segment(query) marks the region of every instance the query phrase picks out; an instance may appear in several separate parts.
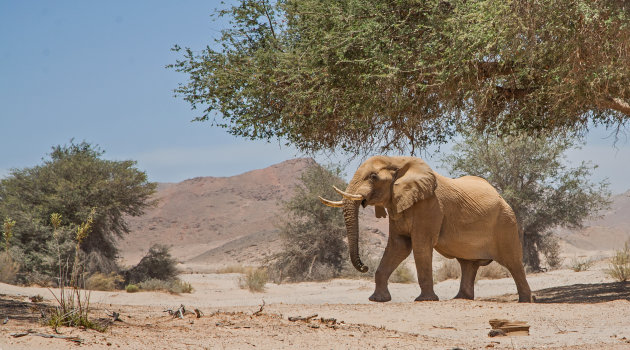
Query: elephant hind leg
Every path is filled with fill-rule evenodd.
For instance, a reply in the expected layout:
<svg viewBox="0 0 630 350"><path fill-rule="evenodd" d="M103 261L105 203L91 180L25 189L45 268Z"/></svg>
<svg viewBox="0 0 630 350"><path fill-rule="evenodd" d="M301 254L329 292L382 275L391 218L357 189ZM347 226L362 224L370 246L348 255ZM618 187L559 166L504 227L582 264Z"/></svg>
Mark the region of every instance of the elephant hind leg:
<svg viewBox="0 0 630 350"><path fill-rule="evenodd" d="M521 262L514 262L507 264L502 264L508 269L514 280L516 285L519 296L519 302L533 302L534 300L532 296L531 290L528 283L526 279L526 275L524 267Z"/></svg>
<svg viewBox="0 0 630 350"><path fill-rule="evenodd" d="M474 284L477 272L480 265L478 261L468 260L457 258L458 262L460 263L461 271L461 275L460 288L458 293L455 297L455 299L467 299L474 300Z"/></svg>

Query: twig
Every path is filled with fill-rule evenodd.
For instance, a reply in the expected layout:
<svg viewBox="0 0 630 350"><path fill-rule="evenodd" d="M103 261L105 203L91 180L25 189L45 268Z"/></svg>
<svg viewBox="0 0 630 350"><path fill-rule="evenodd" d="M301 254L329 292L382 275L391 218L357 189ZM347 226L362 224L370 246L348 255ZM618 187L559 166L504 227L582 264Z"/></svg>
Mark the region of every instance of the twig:
<svg viewBox="0 0 630 350"><path fill-rule="evenodd" d="M24 332L15 333L9 334L13 337L16 338L25 336L29 335L42 337L47 338L57 338L75 342L80 344L83 343L83 339L80 338L76 336L68 336L52 334L39 333L31 329L28 330Z"/></svg>
<svg viewBox="0 0 630 350"><path fill-rule="evenodd" d="M113 318L114 319L111 321L116 322L114 321L124 322L118 317L120 317L120 313L114 311L110 311L106 309L107 315L108 316Z"/></svg>
<svg viewBox="0 0 630 350"><path fill-rule="evenodd" d="M313 315L305 317L298 316L294 317L289 317L288 320L293 322L298 321L307 321L305 322L311 321L309 320L318 316L317 314L313 314Z"/></svg>
<svg viewBox="0 0 630 350"><path fill-rule="evenodd" d="M262 314L264 306L265 306L265 302L263 298L262 300L262 305L261 305L259 310L253 313L253 316L260 316Z"/></svg>
<svg viewBox="0 0 630 350"><path fill-rule="evenodd" d="M201 318L204 315L202 311L201 311L197 308L195 308L194 311L196 315L197 318Z"/></svg>

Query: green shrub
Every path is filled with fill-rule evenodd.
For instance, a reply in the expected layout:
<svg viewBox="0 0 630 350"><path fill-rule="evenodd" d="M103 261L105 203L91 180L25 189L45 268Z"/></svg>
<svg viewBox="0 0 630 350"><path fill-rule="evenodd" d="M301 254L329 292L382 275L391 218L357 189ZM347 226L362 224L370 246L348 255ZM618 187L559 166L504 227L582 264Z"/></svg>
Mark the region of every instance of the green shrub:
<svg viewBox="0 0 630 350"><path fill-rule="evenodd" d="M606 270L607 274L618 281L623 282L630 280L630 247L629 242L626 242L623 249L616 251L616 255L611 258L610 264L610 268Z"/></svg>
<svg viewBox="0 0 630 350"><path fill-rule="evenodd" d="M97 272L89 277L86 281L86 288L91 290L110 291L118 289L124 281L123 277L113 272L107 275Z"/></svg>
<svg viewBox="0 0 630 350"><path fill-rule="evenodd" d="M162 245L156 244L151 247L146 255L142 258L138 264L125 272L125 283L137 283L153 279L165 281L176 279L178 272L176 266L177 262L171 255L169 251L169 247Z"/></svg>
<svg viewBox="0 0 630 350"><path fill-rule="evenodd" d="M243 277L239 278L239 287L243 289L247 288L252 292L260 292L264 291L265 285L269 278L267 270L262 268L258 268L247 272Z"/></svg>
<svg viewBox="0 0 630 350"><path fill-rule="evenodd" d="M584 258L586 259L573 258L571 262L571 269L576 272L586 271L590 269L594 264L594 263L595 262L590 259Z"/></svg>
<svg viewBox="0 0 630 350"><path fill-rule="evenodd" d="M140 289L137 285L133 284L130 284L126 286L125 289L127 293L135 293L139 291Z"/></svg>

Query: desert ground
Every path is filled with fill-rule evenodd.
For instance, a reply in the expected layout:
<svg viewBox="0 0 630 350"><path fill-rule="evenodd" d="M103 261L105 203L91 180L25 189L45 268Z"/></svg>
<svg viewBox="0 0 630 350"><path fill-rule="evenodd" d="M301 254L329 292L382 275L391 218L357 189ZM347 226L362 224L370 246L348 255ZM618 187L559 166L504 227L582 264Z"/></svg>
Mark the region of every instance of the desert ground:
<svg viewBox="0 0 630 350"><path fill-rule="evenodd" d="M191 273L181 275L182 279L192 284L195 290L190 294L173 294L157 292L140 292L136 293L91 291L90 298L93 317L112 324L103 332L70 328L59 329L57 335L52 328L41 325L40 314L41 304L30 302L30 296L42 295L44 304L54 305L53 291L46 288L14 286L0 283L0 312L6 323L0 325L0 349L66 349L70 348L113 349L294 349L299 348L322 349L559 349L630 349L630 283L616 283L603 272L609 266L604 258L587 271L577 272L567 268L527 276L537 298L534 304L517 304L515 287L512 279L479 280L476 285L476 301L450 299L457 293L458 281L449 280L436 284L435 289L441 300L434 302L412 302L419 292L417 284L389 284L393 300L388 303L372 303L367 300L372 291L373 281L366 279L337 279L322 283L267 284L265 292L255 293L239 288L240 274ZM490 326L488 321L495 318L527 322L530 326L530 335L489 337ZM175 310L184 304L186 311L181 318L172 316L164 310ZM61 338L45 338L40 335L53 335L78 338L79 342ZM119 312L121 321L113 322L109 316L113 312ZM309 318L308 320L289 321L290 317ZM198 319L194 309L202 311ZM19 333L28 335L13 337Z"/></svg>

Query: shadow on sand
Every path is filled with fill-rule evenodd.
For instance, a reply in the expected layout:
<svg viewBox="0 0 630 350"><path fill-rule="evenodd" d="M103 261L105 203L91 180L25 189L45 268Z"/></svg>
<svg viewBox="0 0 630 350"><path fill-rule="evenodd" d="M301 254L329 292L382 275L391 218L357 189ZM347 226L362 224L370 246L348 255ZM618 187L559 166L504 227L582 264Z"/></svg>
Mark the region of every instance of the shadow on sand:
<svg viewBox="0 0 630 350"><path fill-rule="evenodd" d="M0 295L0 315L2 318L1 322L3 322L6 318L16 320L22 320L32 322L38 322L41 318L40 308L45 307L38 304L17 300L14 296Z"/></svg>
<svg viewBox="0 0 630 350"><path fill-rule="evenodd" d="M597 303L618 300L626 300L630 301L630 281L626 282L599 283L593 284L577 284L548 288L532 292L536 299L536 303ZM485 301L506 302L516 302L519 296L515 294L509 294L500 296L480 299Z"/></svg>
<svg viewBox="0 0 630 350"><path fill-rule="evenodd" d="M630 282L613 282L611 283L585 284L577 284L543 289L534 292L537 303L596 303L617 300L626 300L630 301Z"/></svg>

